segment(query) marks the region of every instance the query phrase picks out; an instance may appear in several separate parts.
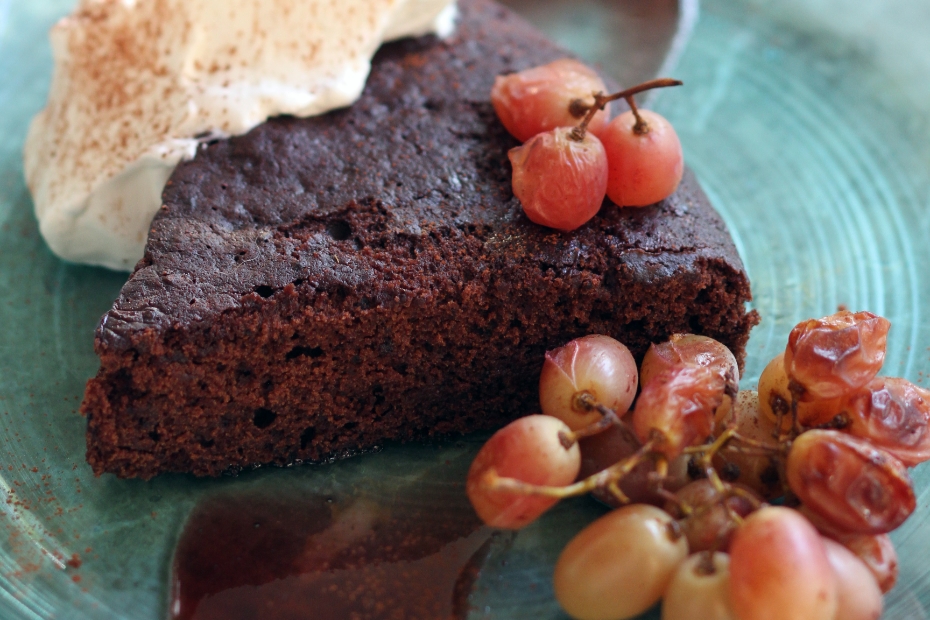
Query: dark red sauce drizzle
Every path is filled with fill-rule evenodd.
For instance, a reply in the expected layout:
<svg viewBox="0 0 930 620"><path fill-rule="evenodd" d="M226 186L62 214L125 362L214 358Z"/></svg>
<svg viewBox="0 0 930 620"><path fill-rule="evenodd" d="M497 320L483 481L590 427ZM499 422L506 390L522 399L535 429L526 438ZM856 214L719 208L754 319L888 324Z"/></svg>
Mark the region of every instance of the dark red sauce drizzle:
<svg viewBox="0 0 930 620"><path fill-rule="evenodd" d="M417 503L416 499L395 497L384 501L356 497L337 502L319 497L288 497L238 494L213 497L194 510L178 543L173 563L169 613L171 620L226 620L267 619L271 620L424 619L464 618L468 612L468 596L490 546L490 530L483 528L460 491L444 502Z"/></svg>

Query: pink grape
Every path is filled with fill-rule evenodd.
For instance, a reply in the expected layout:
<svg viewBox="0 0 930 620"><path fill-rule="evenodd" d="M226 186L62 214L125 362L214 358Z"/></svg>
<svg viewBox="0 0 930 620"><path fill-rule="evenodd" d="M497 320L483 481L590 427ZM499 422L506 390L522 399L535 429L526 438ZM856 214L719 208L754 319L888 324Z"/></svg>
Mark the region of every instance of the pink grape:
<svg viewBox="0 0 930 620"><path fill-rule="evenodd" d="M796 511L785 507L765 507L749 515L734 536L730 549L730 592L733 609L738 620L821 620L834 618L837 607L837 584L822 539L813 526Z"/></svg>
<svg viewBox="0 0 930 620"><path fill-rule="evenodd" d="M566 613L579 620L621 620L634 617L651 607L660 600L677 567L688 554L686 538L676 535L672 517L654 506L635 504L612 511L592 523L571 540L562 552L555 566L554 587L556 597Z"/></svg>
<svg viewBox="0 0 930 620"><path fill-rule="evenodd" d="M574 138L570 128L558 128L535 135L521 146L510 150L509 157L513 168L512 187L528 218L535 223L565 232L576 229L594 217L601 207L606 193L607 179L607 157L601 141L588 131L581 139Z"/></svg>
<svg viewBox="0 0 930 620"><path fill-rule="evenodd" d="M583 113L576 116L571 113L572 102L577 99L590 106L594 103L593 93L607 91L604 82L591 68L576 60L565 58L540 66L496 78L491 93L491 102L504 127L522 143L540 133L559 127L574 127L580 123ZM597 135L605 128L610 115L608 103L606 110L596 113L587 129Z"/></svg>
<svg viewBox="0 0 930 620"><path fill-rule="evenodd" d="M803 516L809 520L822 535L838 542L847 548L861 560L871 572L880 589L886 593L892 589L897 581L898 571L898 557L890 537L886 534L859 534L847 532L812 511L804 505L800 505L797 509Z"/></svg>
<svg viewBox="0 0 930 620"><path fill-rule="evenodd" d="M526 483L537 485L562 486L574 481L580 466L580 454L577 444L567 449L560 443L559 433L570 430L561 421L550 416L532 415L518 419L496 432L479 451L468 473L466 492L479 517L490 526L508 529L519 529L532 522L559 500L553 498L495 489L491 482L494 475L516 479Z"/></svg>
<svg viewBox="0 0 930 620"><path fill-rule="evenodd" d="M828 559L836 577L838 606L834 618L845 620L878 620L882 613L882 592L870 570L860 559L844 546L830 539L823 539Z"/></svg>
<svg viewBox="0 0 930 620"><path fill-rule="evenodd" d="M543 413L559 418L575 431L597 421L603 416L595 410L587 410L576 400L584 393L611 409L620 417L627 412L635 396L638 379L638 373L636 363L628 348L617 340L605 335L589 335L572 341L561 347L546 353L539 385L540 404Z"/></svg>
<svg viewBox="0 0 930 620"><path fill-rule="evenodd" d="M670 196L677 189L683 174L683 156L680 141L672 125L660 115L649 110L638 110L648 126L647 133L639 133L634 129L637 121L632 111L625 112L611 121L600 135L607 155L609 174L607 195L618 206L645 206L659 202Z"/></svg>
<svg viewBox="0 0 930 620"><path fill-rule="evenodd" d="M850 534L842 534L833 537L859 558L869 569L883 593L889 592L894 586L897 581L898 573L898 556L893 543L887 534L872 535Z"/></svg>

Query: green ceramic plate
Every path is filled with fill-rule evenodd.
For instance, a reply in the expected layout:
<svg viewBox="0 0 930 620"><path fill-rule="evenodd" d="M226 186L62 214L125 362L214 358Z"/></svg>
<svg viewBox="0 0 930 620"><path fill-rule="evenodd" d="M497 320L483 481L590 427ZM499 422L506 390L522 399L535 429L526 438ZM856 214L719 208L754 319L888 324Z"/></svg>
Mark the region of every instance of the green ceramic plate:
<svg viewBox="0 0 930 620"><path fill-rule="evenodd" d="M789 327L802 318L831 313L839 305L881 313L893 321L885 372L922 383L930 368L930 281L930 80L930 6L922 0L861 3L854 0L708 0L675 72L687 87L663 93L653 101L678 127L689 162L730 226L751 276L762 323L752 334L744 386L753 386L766 361L783 347ZM186 516L208 494L261 492L325 497L347 504L440 506L460 496L459 485L479 438L438 446L391 447L380 453L327 466L251 472L236 479L200 480L167 475L149 483L94 477L84 461L84 421L77 413L85 381L96 371L91 332L126 276L63 263L50 254L38 235L21 169L20 151L29 119L43 105L51 67L46 30L72 6L72 0L0 0L0 489L7 499L0 503L0 618L164 618L168 614L170 556ZM517 537L494 540L468 602L472 618L563 618L551 596L550 569L561 545L602 509L584 499L563 504ZM608 2L548 2L536 16L554 37L622 79L656 71L655 56L614 54L605 42L624 36L631 49L667 42L670 31L637 23L655 13L655 4L644 0L619 7ZM886 599L886 619L927 619L930 601L929 467L913 472L919 495L918 512L892 536L901 554L900 584Z"/></svg>

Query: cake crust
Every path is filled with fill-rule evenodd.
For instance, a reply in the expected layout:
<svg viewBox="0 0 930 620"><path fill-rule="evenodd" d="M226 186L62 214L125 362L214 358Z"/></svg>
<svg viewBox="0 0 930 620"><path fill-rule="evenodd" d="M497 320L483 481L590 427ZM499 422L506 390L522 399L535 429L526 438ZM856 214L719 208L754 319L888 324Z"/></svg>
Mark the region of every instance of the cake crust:
<svg viewBox="0 0 930 620"><path fill-rule="evenodd" d="M538 409L537 384L544 351L586 333L606 333L622 340L640 360L648 345L679 331L703 333L728 344L740 360L756 314L746 310L750 284L728 232L689 171L674 196L652 207L619 209L608 202L590 223L565 235L527 221L511 189L507 150L517 144L495 118L488 96L494 76L548 62L567 54L511 13L487 0L463 0L456 34L446 41L428 37L386 45L377 55L363 97L350 108L311 119L275 118L244 136L210 143L173 174L151 229L145 256L98 327L95 344L102 368L88 384L82 409L88 416L88 460L96 472L146 478L168 471L214 475L260 465L322 461L374 448L388 441L407 441L491 428Z"/></svg>

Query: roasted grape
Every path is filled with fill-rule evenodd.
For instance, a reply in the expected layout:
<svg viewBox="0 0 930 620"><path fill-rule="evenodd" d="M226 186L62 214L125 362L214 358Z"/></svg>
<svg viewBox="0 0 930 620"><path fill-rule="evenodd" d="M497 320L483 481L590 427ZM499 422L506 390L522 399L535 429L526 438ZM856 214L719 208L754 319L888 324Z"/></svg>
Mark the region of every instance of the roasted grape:
<svg viewBox="0 0 930 620"><path fill-rule="evenodd" d="M779 353L764 369L759 379L758 390L760 408L764 416L775 425L781 418L781 431L788 432L792 427L791 401L792 396L789 386L790 381L784 367L784 353ZM813 427L829 423L841 412L842 398L826 399L821 399L798 403L797 410L798 422L804 427Z"/></svg>
<svg viewBox="0 0 930 620"><path fill-rule="evenodd" d="M594 101L592 94L607 91L604 83L591 68L578 61L565 58L547 64L496 78L491 93L491 102L504 127L522 143L538 134L559 127L575 127ZM603 131L610 117L609 104L604 111L596 112L587 129L596 135Z"/></svg>
<svg viewBox="0 0 930 620"><path fill-rule="evenodd" d="M627 412L636 394L638 372L634 358L627 347L613 338L603 335L591 335L575 339L562 347L546 353L539 385L540 404L543 413L559 418L573 430L578 430L600 419L603 415L580 398L586 396L611 409L620 417Z"/></svg>
<svg viewBox="0 0 930 620"><path fill-rule="evenodd" d="M806 402L818 399L831 399L844 396L862 387L877 375L883 363L890 324L887 320L868 312L856 312L842 311L828 317L800 322L790 333L784 359L784 364L788 377L799 386L797 392L801 401Z"/></svg>
<svg viewBox="0 0 930 620"><path fill-rule="evenodd" d="M654 441L654 450L665 455L668 460L673 460L682 454L684 448L703 442L713 431L714 413L719 406L725 393L725 383L718 373L701 366L679 366L665 371L654 377L643 388L634 408L632 420L633 428L641 442Z"/></svg>
<svg viewBox="0 0 930 620"><path fill-rule="evenodd" d="M529 484L561 486L573 482L580 468L580 454L577 443L566 449L559 440L559 433L570 431L564 423L551 416L533 415L518 419L495 433L480 450L472 464L467 479L466 492L479 517L487 524L496 527L511 529L521 528L533 521L559 500L539 495L523 494L496 488L494 483L499 477L512 478Z"/></svg>
<svg viewBox="0 0 930 620"><path fill-rule="evenodd" d="M606 193L607 177L607 162L605 150L599 139L589 132L578 138L569 128L557 128L536 135L520 146L510 150L509 155L513 170L512 187L528 218L535 223L563 231L574 230L590 220L600 209Z"/></svg>
<svg viewBox="0 0 930 620"><path fill-rule="evenodd" d="M616 509L593 522L568 543L559 558L554 570L554 588L557 599L568 614L579 620L620 620L638 615L660 600L677 567L688 554L686 539L677 532L673 519L665 512L652 506L638 504Z"/></svg>
<svg viewBox="0 0 930 620"><path fill-rule="evenodd" d="M682 365L696 365L705 367L718 372L727 383L727 392L735 394L738 389L739 373L738 363L730 350L723 344L707 336L691 334L673 334L668 341L658 344L652 344L646 354L641 365L640 381L643 386L653 377L675 366ZM730 395L726 394L717 415L722 415L728 411L731 404Z"/></svg>
<svg viewBox="0 0 930 620"><path fill-rule="evenodd" d="M679 521L681 528L689 543L689 550L693 553L708 550L727 551L737 526L736 518L746 517L762 503L749 488L729 486L736 489L738 493L720 492L709 479L701 479L688 484L676 493L677 501L666 502L665 510Z"/></svg>
<svg viewBox="0 0 930 620"><path fill-rule="evenodd" d="M604 144L609 164L609 179L606 193L614 203L620 206L644 206L656 203L670 196L677 189L683 174L683 156L680 141L672 125L663 116L648 110L633 110L624 113L612 120L600 135Z"/></svg>
<svg viewBox="0 0 930 620"><path fill-rule="evenodd" d="M729 568L730 558L726 553L694 554L680 564L667 588L662 605L662 620L736 620L732 610L729 589L730 572Z"/></svg>
<svg viewBox="0 0 930 620"><path fill-rule="evenodd" d="M878 620L882 613L882 593L874 577L866 565L855 555L844 546L830 539L823 539L827 556L836 578L837 588L837 610L834 617L843 620Z"/></svg>
<svg viewBox="0 0 930 620"><path fill-rule="evenodd" d="M790 488L806 507L840 529L851 533L872 534L886 533L898 527L915 510L916 498L905 466L893 456L871 445L868 441L834 430L813 430L801 434L794 442L788 455L786 466L786 475Z"/></svg>
<svg viewBox="0 0 930 620"><path fill-rule="evenodd" d="M863 388L843 401L843 411L849 420L843 431L866 439L874 445L892 454L908 466L914 466L930 458L930 392L904 379L880 377L874 379Z"/></svg>
<svg viewBox="0 0 930 620"><path fill-rule="evenodd" d="M837 606L837 591L836 580L821 537L810 523L796 511L785 507L765 507L751 514L737 531L730 546L730 590L732 606L738 620L828 620L834 618Z"/></svg>
<svg viewBox="0 0 930 620"><path fill-rule="evenodd" d="M641 367L640 382L644 386L655 376L675 366L682 365L693 365L702 366L719 373L721 377L730 382L734 392L738 386L739 370L737 362L733 354L725 345L707 336L691 334L673 334L668 341L658 344L652 344L644 357Z"/></svg>

